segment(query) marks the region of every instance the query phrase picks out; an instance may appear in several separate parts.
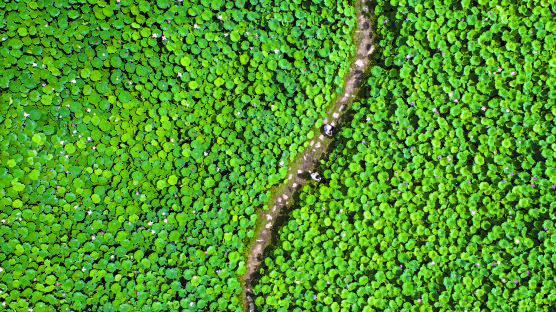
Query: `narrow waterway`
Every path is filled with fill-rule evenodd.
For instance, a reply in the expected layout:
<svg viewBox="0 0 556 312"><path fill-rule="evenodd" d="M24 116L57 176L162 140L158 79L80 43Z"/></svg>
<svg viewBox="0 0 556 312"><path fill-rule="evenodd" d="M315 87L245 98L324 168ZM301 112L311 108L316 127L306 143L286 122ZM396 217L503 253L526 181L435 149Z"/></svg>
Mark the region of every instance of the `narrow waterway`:
<svg viewBox="0 0 556 312"><path fill-rule="evenodd" d="M334 138L318 133L310 142L305 151L296 157L288 171L287 178L287 183L283 184L269 201L270 209L261 211L259 215L265 222L264 226L255 235L256 239L252 245L248 256L244 281L243 295L245 296L247 305L247 312L256 312L251 291L251 284L263 258L263 253L272 236L273 225L283 208L288 205L296 189L308 181L309 171L314 170L315 164L323 155ZM363 75L369 64L370 56L374 50L371 22L369 19L371 2L367 0L360 0L356 9L358 13L357 22L357 29L355 36L357 46L355 59L346 76L343 92L327 112L327 117L324 122L335 126L337 130L342 120L343 114L348 111L350 102L356 95L361 85Z"/></svg>

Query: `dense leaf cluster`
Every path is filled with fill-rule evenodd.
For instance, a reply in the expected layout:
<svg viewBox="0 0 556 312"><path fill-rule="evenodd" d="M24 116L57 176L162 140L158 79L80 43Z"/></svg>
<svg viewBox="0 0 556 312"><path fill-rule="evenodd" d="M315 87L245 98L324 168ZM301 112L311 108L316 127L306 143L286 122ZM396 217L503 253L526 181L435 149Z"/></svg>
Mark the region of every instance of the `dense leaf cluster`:
<svg viewBox="0 0 556 312"><path fill-rule="evenodd" d="M0 303L3 309L45 311L235 311L239 309L240 278L244 271L243 244L256 220L254 208L268 200L267 188L285 176L288 160L295 155L306 134L322 113L347 69L352 46L350 36L354 23L353 8L345 1L203 0L199 1L61 0L1 1L0 5L0 218Z"/></svg>
<svg viewBox="0 0 556 312"><path fill-rule="evenodd" d="M556 261L556 208L555 123L554 12L548 1L393 1L381 1L376 5L378 44L377 63L371 70L365 98L354 106L353 120L341 129L336 145L321 169L327 184L305 188L300 196L301 202L289 215L290 220L279 231L278 241L269 252L254 291L258 311L522 311L550 311L556 304L556 285L554 281Z"/></svg>

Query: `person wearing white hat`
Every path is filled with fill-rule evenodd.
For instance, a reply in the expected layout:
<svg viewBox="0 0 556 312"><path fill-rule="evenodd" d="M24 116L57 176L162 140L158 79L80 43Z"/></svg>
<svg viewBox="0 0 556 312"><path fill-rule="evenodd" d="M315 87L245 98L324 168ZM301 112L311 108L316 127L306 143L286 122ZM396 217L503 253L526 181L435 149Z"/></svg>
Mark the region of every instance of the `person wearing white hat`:
<svg viewBox="0 0 556 312"><path fill-rule="evenodd" d="M310 175L311 174L311 178L318 182L320 182L321 178L317 172L312 173L309 170Z"/></svg>

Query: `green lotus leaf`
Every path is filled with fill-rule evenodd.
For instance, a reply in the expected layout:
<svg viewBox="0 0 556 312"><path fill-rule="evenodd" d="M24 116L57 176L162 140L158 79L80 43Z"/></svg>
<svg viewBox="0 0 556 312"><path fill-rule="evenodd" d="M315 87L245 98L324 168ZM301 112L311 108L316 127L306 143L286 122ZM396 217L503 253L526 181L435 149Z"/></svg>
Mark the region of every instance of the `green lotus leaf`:
<svg viewBox="0 0 556 312"><path fill-rule="evenodd" d="M95 68L99 69L103 67L103 60L97 57L94 57L91 62L91 65Z"/></svg>
<svg viewBox="0 0 556 312"><path fill-rule="evenodd" d="M148 71L146 67L139 65L138 65L136 69L136 73L140 76L146 76L148 73Z"/></svg>
<svg viewBox="0 0 556 312"><path fill-rule="evenodd" d="M73 143L68 143L68 144L64 146L64 150L69 154L73 154L76 150L75 145L74 147Z"/></svg>
<svg viewBox="0 0 556 312"><path fill-rule="evenodd" d="M169 177L168 182L169 185L176 185L178 181L178 178L174 175L173 175Z"/></svg>
<svg viewBox="0 0 556 312"><path fill-rule="evenodd" d="M91 197L92 202L96 204L100 203L101 199L99 195L95 194L94 193Z"/></svg>
<svg viewBox="0 0 556 312"><path fill-rule="evenodd" d="M168 102L171 98L172 96L170 92L163 92L161 93L160 93L159 97L160 101L164 102Z"/></svg>
<svg viewBox="0 0 556 312"><path fill-rule="evenodd" d="M76 10L71 10L67 12L68 17L72 19L76 19L80 15L78 11Z"/></svg>
<svg viewBox="0 0 556 312"><path fill-rule="evenodd" d="M110 77L110 82L115 85L117 85L122 84L123 80L121 71L117 70L113 71Z"/></svg>
<svg viewBox="0 0 556 312"><path fill-rule="evenodd" d="M235 30L230 33L230 39L234 42L238 42L240 40L241 36L238 31Z"/></svg>
<svg viewBox="0 0 556 312"><path fill-rule="evenodd" d="M107 82L101 82L96 85L96 91L100 94L106 94L110 91L109 86Z"/></svg>
<svg viewBox="0 0 556 312"><path fill-rule="evenodd" d="M135 64L131 63L127 63L125 66L125 68L126 72L130 73L134 73L136 69L136 68Z"/></svg>
<svg viewBox="0 0 556 312"><path fill-rule="evenodd" d="M157 85L158 89L164 91L168 90L168 83L165 81L161 81L163 80L159 81Z"/></svg>
<svg viewBox="0 0 556 312"><path fill-rule="evenodd" d="M97 70L93 70L90 75L90 79L93 81L98 81L102 78L102 74L101 72Z"/></svg>
<svg viewBox="0 0 556 312"><path fill-rule="evenodd" d="M168 0L157 0L156 2L158 7L162 9L166 9L167 8L169 4Z"/></svg>
<svg viewBox="0 0 556 312"><path fill-rule="evenodd" d="M111 106L110 102L106 100L102 100L99 105L99 108L104 111L108 111L109 110Z"/></svg>
<svg viewBox="0 0 556 312"><path fill-rule="evenodd" d="M56 277L52 275L51 275L47 277L46 277L45 281L47 285L54 285L56 282Z"/></svg>
<svg viewBox="0 0 556 312"><path fill-rule="evenodd" d="M122 66L122 60L119 56L115 55L114 54L111 58L110 63L112 67L119 68Z"/></svg>
<svg viewBox="0 0 556 312"><path fill-rule="evenodd" d="M128 91L122 90L118 95L118 100L123 103L128 103L131 99L131 95Z"/></svg>

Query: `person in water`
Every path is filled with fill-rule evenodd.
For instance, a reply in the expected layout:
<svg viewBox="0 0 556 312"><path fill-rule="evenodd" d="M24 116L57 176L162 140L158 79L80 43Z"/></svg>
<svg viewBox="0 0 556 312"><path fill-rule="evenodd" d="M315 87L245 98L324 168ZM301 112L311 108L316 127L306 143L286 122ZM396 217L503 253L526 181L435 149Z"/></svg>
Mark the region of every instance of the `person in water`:
<svg viewBox="0 0 556 312"><path fill-rule="evenodd" d="M321 178L317 172L311 173L310 171L311 177L311 178L318 182L322 179Z"/></svg>
<svg viewBox="0 0 556 312"><path fill-rule="evenodd" d="M332 131L333 127L331 125L325 124L324 127L324 131L326 135L331 136L332 136Z"/></svg>

